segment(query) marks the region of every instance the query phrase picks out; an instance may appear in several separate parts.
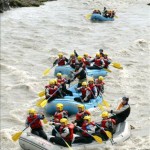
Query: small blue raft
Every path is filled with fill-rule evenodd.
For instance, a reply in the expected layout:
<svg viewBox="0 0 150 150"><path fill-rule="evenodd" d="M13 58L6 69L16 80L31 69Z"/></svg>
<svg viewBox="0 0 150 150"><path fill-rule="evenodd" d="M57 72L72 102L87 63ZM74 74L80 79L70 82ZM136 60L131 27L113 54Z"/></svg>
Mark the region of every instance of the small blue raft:
<svg viewBox="0 0 150 150"><path fill-rule="evenodd" d="M47 114L54 115L54 114L56 111L56 104L58 103L62 103L64 106L64 110L68 111L68 114L71 115L76 114L78 111L77 105L80 104L84 104L76 101L74 101L75 96L76 97L78 97L82 94L81 93L77 93L74 88L78 85L75 85L70 88L68 89L73 92L73 96L65 96L64 98L56 99L46 105L45 109ZM102 103L102 98L103 97L99 96L95 99L91 99L88 103L84 103L85 109L88 109L97 107L98 104Z"/></svg>
<svg viewBox="0 0 150 150"><path fill-rule="evenodd" d="M110 17L107 18L99 14L92 14L91 19L91 21L114 21L114 18L108 18Z"/></svg>
<svg viewBox="0 0 150 150"><path fill-rule="evenodd" d="M59 66L55 67L54 75L56 76L57 73L62 73L63 75L67 75L68 77L72 77L72 75L71 71L74 71L74 69L68 65L64 65L66 66ZM107 71L103 69L95 69L89 70L91 69L86 69L87 75L95 78L98 78L98 76L106 76L107 75Z"/></svg>

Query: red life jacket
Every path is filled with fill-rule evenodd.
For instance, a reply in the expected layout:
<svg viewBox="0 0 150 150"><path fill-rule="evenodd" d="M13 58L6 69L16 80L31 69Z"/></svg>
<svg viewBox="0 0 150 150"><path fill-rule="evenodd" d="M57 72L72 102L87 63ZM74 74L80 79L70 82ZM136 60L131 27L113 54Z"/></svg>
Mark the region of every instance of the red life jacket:
<svg viewBox="0 0 150 150"><path fill-rule="evenodd" d="M56 123L60 122L60 119L62 119L64 115L64 114L68 114L67 111L61 110L63 111L59 112L56 111L54 115L54 121L55 123L58 122ZM59 121L57 121L58 118Z"/></svg>
<svg viewBox="0 0 150 150"><path fill-rule="evenodd" d="M56 96L56 93L58 93L56 92L58 88L55 86L54 87L49 87L49 93L50 95ZM55 93L54 95L52 94ZM56 93L55 93L56 92Z"/></svg>
<svg viewBox="0 0 150 150"><path fill-rule="evenodd" d="M86 92L87 90L91 92L90 88L88 87L84 88L82 86L80 90L81 92L83 97L86 97Z"/></svg>
<svg viewBox="0 0 150 150"><path fill-rule="evenodd" d="M101 87L105 84L102 80L101 83L97 78L95 81L95 86L99 89L97 90L101 90Z"/></svg>
<svg viewBox="0 0 150 150"><path fill-rule="evenodd" d="M58 66L64 66L65 64L66 58L64 57L62 58L58 58Z"/></svg>
<svg viewBox="0 0 150 150"><path fill-rule="evenodd" d="M72 142L73 137L73 133L74 125L73 124L69 124L65 126L60 126L59 131L61 135L63 133L63 129L67 127L68 129L69 127L69 131L70 133L65 137L63 137L64 140L68 142L72 141L70 142Z"/></svg>
<svg viewBox="0 0 150 150"><path fill-rule="evenodd" d="M103 119L101 122L101 127L106 128L107 128L107 126L106 124L109 120L110 121L114 124L116 124L116 121L115 120L110 118L111 119Z"/></svg>
<svg viewBox="0 0 150 150"><path fill-rule="evenodd" d="M103 59L105 64L104 67L104 68L108 68L109 64L109 62L107 58L105 58Z"/></svg>
<svg viewBox="0 0 150 150"><path fill-rule="evenodd" d="M76 114L76 120L80 120L84 118L84 116L88 115L92 115L91 114L88 110L83 110L85 111L79 112Z"/></svg>
<svg viewBox="0 0 150 150"><path fill-rule="evenodd" d="M28 123L30 124L33 120L35 120L33 123L30 125L31 129L37 129L37 128L41 128L42 127L42 124L39 118L38 118L38 115L35 115L32 117L29 116L27 118ZM36 119L37 117L38 119ZM36 120L35 119L36 119Z"/></svg>
<svg viewBox="0 0 150 150"><path fill-rule="evenodd" d="M101 63L101 59L99 58L95 58L95 62L94 63L95 65L100 67L102 64Z"/></svg>
<svg viewBox="0 0 150 150"><path fill-rule="evenodd" d="M72 65L75 65L76 61L76 58L74 57L75 58L71 58L70 61L70 65L74 64Z"/></svg>
<svg viewBox="0 0 150 150"><path fill-rule="evenodd" d="M81 133L83 134L81 135L86 136L91 136L86 133L87 131L86 127L89 125L93 125L94 127L95 123L94 122L86 123L84 122L82 125L82 130L86 131Z"/></svg>
<svg viewBox="0 0 150 150"><path fill-rule="evenodd" d="M62 79L57 79L57 82L60 84L64 84L66 81L66 79L64 78L60 78Z"/></svg>

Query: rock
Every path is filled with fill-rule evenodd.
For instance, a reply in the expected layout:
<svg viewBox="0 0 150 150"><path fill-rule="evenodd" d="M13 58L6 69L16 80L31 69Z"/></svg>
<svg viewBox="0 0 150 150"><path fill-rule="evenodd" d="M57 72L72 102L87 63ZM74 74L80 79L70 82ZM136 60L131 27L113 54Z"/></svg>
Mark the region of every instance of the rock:
<svg viewBox="0 0 150 150"><path fill-rule="evenodd" d="M4 13L2 12L10 9L9 3L9 0L0 0L0 13Z"/></svg>

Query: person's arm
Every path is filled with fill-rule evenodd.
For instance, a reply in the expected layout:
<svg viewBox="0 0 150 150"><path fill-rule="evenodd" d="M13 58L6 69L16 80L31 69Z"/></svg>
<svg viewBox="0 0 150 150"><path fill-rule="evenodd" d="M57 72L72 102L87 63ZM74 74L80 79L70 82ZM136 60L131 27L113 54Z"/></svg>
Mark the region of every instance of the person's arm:
<svg viewBox="0 0 150 150"><path fill-rule="evenodd" d="M29 125L29 123L27 119L26 118L25 126L28 127Z"/></svg>
<svg viewBox="0 0 150 150"><path fill-rule="evenodd" d="M58 59L57 59L53 62L53 66L54 66L58 63Z"/></svg>
<svg viewBox="0 0 150 150"><path fill-rule="evenodd" d="M74 53L77 58L79 56L76 51L75 49L74 52Z"/></svg>
<svg viewBox="0 0 150 150"><path fill-rule="evenodd" d="M97 90L96 85L93 90L94 92L94 97L97 97L98 95L98 94Z"/></svg>
<svg viewBox="0 0 150 150"><path fill-rule="evenodd" d="M65 56L65 61L68 62L68 60Z"/></svg>
<svg viewBox="0 0 150 150"><path fill-rule="evenodd" d="M126 105L119 110L111 110L110 113L120 114L122 112L129 108L129 105Z"/></svg>

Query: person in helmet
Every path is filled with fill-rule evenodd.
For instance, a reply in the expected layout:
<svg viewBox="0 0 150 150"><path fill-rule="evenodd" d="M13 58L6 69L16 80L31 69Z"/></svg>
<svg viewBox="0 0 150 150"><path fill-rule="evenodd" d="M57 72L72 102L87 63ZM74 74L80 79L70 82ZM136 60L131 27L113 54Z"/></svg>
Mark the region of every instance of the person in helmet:
<svg viewBox="0 0 150 150"><path fill-rule="evenodd" d="M117 109L118 110L113 110L107 111L113 114L113 116L111 118L116 120L116 124L120 124L118 123L125 121L128 116L129 116L130 112L131 109L129 103L128 105L129 98L128 97L124 97L123 96L122 101L119 105Z"/></svg>
<svg viewBox="0 0 150 150"><path fill-rule="evenodd" d="M71 146L72 146L73 134L74 125L72 124L68 124L68 120L66 118L62 118L61 120L60 118L60 126L59 130L56 135L55 137L51 137L50 140L50 142L66 147L68 147L67 144Z"/></svg>
<svg viewBox="0 0 150 150"><path fill-rule="evenodd" d="M55 99L56 98L62 97L61 96L59 91L60 87L58 89L57 85L56 87L55 84L54 80L50 80L49 82L49 86L45 89L46 97L47 100L48 98L48 103Z"/></svg>
<svg viewBox="0 0 150 150"><path fill-rule="evenodd" d="M88 69L102 69L103 68L105 64L103 60L103 58L101 58L99 53L96 53L96 57L92 60L90 61L95 63L92 65L94 66L87 66Z"/></svg>
<svg viewBox="0 0 150 150"><path fill-rule="evenodd" d="M58 57L54 62L53 65L54 67L57 63L59 65L57 66L62 66L67 65L65 64L69 61L68 60L66 57L65 58L61 52L60 54L59 52Z"/></svg>
<svg viewBox="0 0 150 150"><path fill-rule="evenodd" d="M61 122L59 121L63 118L68 118L68 112L64 110L63 109L63 104L61 103L57 103L56 106L56 112L55 112L53 120L52 121L54 126L56 122L56 124L59 123ZM52 135L55 136L56 134L56 129L58 131L60 127L61 126L57 125L54 127L56 128L52 130Z"/></svg>
<svg viewBox="0 0 150 150"><path fill-rule="evenodd" d="M32 109L29 109L28 113L29 113L28 117L27 117L25 125L26 125L26 127L30 126L31 130L31 133L43 138L43 139L47 140L47 136L43 129L42 122L39 120L43 120L45 118L43 113L42 115L36 113L36 110L34 108L30 108Z"/></svg>
<svg viewBox="0 0 150 150"><path fill-rule="evenodd" d="M95 79L95 86L97 87L98 95L104 93L104 83L105 85L104 81L104 77L100 76L99 75L98 79Z"/></svg>
<svg viewBox="0 0 150 150"><path fill-rule="evenodd" d="M81 64L76 64L75 69L75 71L72 71L72 72L74 76L70 81L74 81L77 77L79 79L78 86L76 87L81 87L82 86L82 82L86 82L86 73L84 69L79 65Z"/></svg>
<svg viewBox="0 0 150 150"><path fill-rule="evenodd" d="M70 80L67 81L65 78L63 78L61 73L57 73L56 77L57 75L57 83L61 85L61 91L63 96L70 95L68 96L73 96L73 93L69 90L67 89L66 85L67 83L70 84Z"/></svg>
<svg viewBox="0 0 150 150"><path fill-rule="evenodd" d="M104 52L103 54L104 50L103 49L99 49L100 57L104 57Z"/></svg>
<svg viewBox="0 0 150 150"><path fill-rule="evenodd" d="M76 115L76 119L73 121L71 122L80 127L81 127L84 121L83 119L85 116L89 116L92 114L87 110L85 110L85 108L83 104L79 104L77 105L78 109L78 113Z"/></svg>
<svg viewBox="0 0 150 150"><path fill-rule="evenodd" d="M111 59L109 57L108 59L108 54L105 53L104 56L103 61L104 59L105 66L103 67L107 69L108 68L110 63L111 63Z"/></svg>
<svg viewBox="0 0 150 150"><path fill-rule="evenodd" d="M93 14L100 14L101 16L101 11L96 9L93 11Z"/></svg>
<svg viewBox="0 0 150 150"><path fill-rule="evenodd" d="M81 136L80 137L76 137L74 141L74 143L92 143L93 139L93 137L88 134L87 133L87 132L90 133L92 132L94 128L92 128L96 125L95 124L94 122L91 122L91 116L85 116L83 119L84 121L81 128L82 129L81 132Z"/></svg>
<svg viewBox="0 0 150 150"><path fill-rule="evenodd" d="M75 65L77 61L77 59L74 53L73 52L70 56L69 61L68 59L68 64L73 68L75 68Z"/></svg>
<svg viewBox="0 0 150 150"><path fill-rule="evenodd" d="M98 94L97 88L94 83L94 79L92 78L91 77L88 81L88 87L90 88L91 94L91 98L95 98L99 95Z"/></svg>
<svg viewBox="0 0 150 150"><path fill-rule="evenodd" d="M75 65L76 67L76 63L77 64L81 65L79 66L82 67L84 70L86 67L85 59L81 56L79 56L78 55L77 60Z"/></svg>
<svg viewBox="0 0 150 150"><path fill-rule="evenodd" d="M116 121L113 119L109 118L109 113L106 111L105 111L100 115L102 118L102 120L100 124L97 123L96 126L98 127L95 129L95 133L91 135L96 135L102 138L102 140L106 141L107 139L108 141L108 137L105 132L106 131L108 131L112 133L113 135L114 131L114 126L116 125Z"/></svg>
<svg viewBox="0 0 150 150"><path fill-rule="evenodd" d="M84 62L86 66L90 66L90 62L91 56L88 55L88 53L84 53L83 57L85 61Z"/></svg>
<svg viewBox="0 0 150 150"><path fill-rule="evenodd" d="M102 14L104 17L108 17L108 10L106 8L105 6L103 11Z"/></svg>
<svg viewBox="0 0 150 150"><path fill-rule="evenodd" d="M76 88L77 91L82 93L81 97L75 97L74 100L80 102L89 102L92 96L92 95L91 91L89 87L87 87L87 83L86 82L82 82L82 87Z"/></svg>

